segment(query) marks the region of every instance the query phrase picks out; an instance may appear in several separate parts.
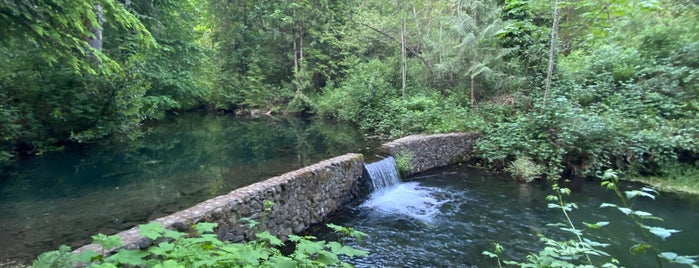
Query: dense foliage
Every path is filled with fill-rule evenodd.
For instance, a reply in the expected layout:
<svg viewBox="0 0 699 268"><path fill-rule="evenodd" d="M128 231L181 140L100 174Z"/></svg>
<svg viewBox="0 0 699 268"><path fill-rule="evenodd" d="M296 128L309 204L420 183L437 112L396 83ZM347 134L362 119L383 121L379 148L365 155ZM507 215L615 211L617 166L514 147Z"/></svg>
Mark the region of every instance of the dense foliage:
<svg viewBox="0 0 699 268"><path fill-rule="evenodd" d="M513 170L511 162L519 158L538 166L528 177L588 176L606 168L616 168L635 175L668 177L689 185L697 172L699 88L699 22L696 1L644 0L606 1L600 0L564 1L525 0L381 1L288 0L276 1L167 0L163 1L62 1L37 0L0 2L0 21L4 25L0 50L0 161L7 161L21 154L33 154L108 137L137 137L141 122L160 118L167 113L195 109L260 113L290 113L337 118L355 123L362 129L391 136L423 132L482 131L485 138L476 145L485 165ZM554 44L552 88L545 91L550 44ZM560 14L560 27L552 27L556 14ZM103 36L103 44L93 44L98 35Z"/></svg>
<svg viewBox="0 0 699 268"><path fill-rule="evenodd" d="M69 247L63 246L58 250L43 253L33 262L32 267L38 268L83 267L154 267L158 268L211 267L352 267L338 257L366 256L367 252L345 246L338 242L317 241L313 236L288 236L294 247L293 253L285 255L277 248L285 245L282 241L267 231L257 232L255 240L245 243L232 243L219 240L214 231L217 224L204 222L193 225L190 233L165 229L160 223L153 222L139 226L140 235L158 243L145 249L125 249L118 235L107 236L103 234L93 235L94 241L105 249L118 249L114 254L102 255L106 252L85 251L81 253L71 253ZM334 230L360 240L366 234L344 227L328 224Z"/></svg>

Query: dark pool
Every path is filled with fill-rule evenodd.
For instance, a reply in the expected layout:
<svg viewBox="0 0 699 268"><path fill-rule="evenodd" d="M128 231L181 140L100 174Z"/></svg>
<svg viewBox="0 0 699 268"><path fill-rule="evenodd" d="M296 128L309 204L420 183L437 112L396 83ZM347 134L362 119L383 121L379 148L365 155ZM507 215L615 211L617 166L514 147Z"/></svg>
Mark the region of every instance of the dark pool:
<svg viewBox="0 0 699 268"><path fill-rule="evenodd" d="M362 205L340 211L327 221L354 228L370 235L360 243L345 241L370 252L370 257L351 260L357 267L468 267L472 265L480 267L498 267L494 260L485 257L480 253L485 250L492 250L492 241L504 245L506 258L513 260L521 260L530 252L536 252L543 247L536 235L540 233L553 238L571 238L571 236L545 224L563 221L562 215L559 211L547 208L546 196L552 193L549 187L540 184L526 185L517 183L507 175L490 173L482 170L460 166L432 170L416 175L408 183L371 197ZM594 223L600 221L608 221L612 223L602 229L589 231L589 239L611 244L607 251L614 254L625 267L654 267L655 259L648 256L638 256L629 254L628 247L640 239L635 227L626 216L614 209L598 207L602 202L617 203L614 194L601 188L599 182L581 181L567 186L575 192L566 200L579 204L580 208L570 214L577 227L583 227L582 222ZM665 222L649 222L648 225L684 230L664 241L654 239L663 251L673 251L682 255L697 255L699 251L699 198L662 193L656 201L638 200L634 208L652 213L665 219ZM308 231L322 239L338 239L335 235L325 228L318 226ZM636 188L640 185L624 184L624 188Z"/></svg>

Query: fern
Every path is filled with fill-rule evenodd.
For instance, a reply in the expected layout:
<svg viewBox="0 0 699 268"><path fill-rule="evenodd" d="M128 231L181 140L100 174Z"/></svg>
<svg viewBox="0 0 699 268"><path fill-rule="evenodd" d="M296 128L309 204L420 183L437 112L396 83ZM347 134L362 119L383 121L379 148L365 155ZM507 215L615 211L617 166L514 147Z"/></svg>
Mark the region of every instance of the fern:
<svg viewBox="0 0 699 268"><path fill-rule="evenodd" d="M71 254L70 247L63 245L57 250L51 251L43 253L34 260L31 267L38 268L51 268L68 267L72 267L71 262Z"/></svg>

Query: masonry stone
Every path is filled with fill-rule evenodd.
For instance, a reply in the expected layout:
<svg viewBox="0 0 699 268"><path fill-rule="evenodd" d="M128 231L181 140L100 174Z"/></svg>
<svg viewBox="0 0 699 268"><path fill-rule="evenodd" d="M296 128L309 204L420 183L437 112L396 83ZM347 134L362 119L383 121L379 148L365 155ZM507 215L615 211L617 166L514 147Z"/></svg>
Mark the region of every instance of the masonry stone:
<svg viewBox="0 0 699 268"><path fill-rule="evenodd" d="M411 164L413 169L406 175L410 175L434 168L470 160L472 157L473 146L480 134L473 132L469 133L455 133L428 135L413 135L402 138L383 144L380 148L380 153L391 155L396 157L402 152L406 152L412 155Z"/></svg>
<svg viewBox="0 0 699 268"><path fill-rule="evenodd" d="M367 196L370 183L364 171L363 158L362 154L347 154L330 159L253 184L205 201L185 210L154 220L169 228L181 231L190 229L191 225L200 222L214 222L218 224L216 232L220 239L235 242L254 239L254 234L262 229L266 230L283 240L287 239L289 235L301 232L310 226L323 221L328 215L341 207L357 201ZM397 156L402 152L407 152L412 155L411 164L413 168L409 173L413 174L432 168L469 160L474 143L479 135L475 133L453 133L433 135L413 135L383 144L380 149L381 153ZM143 248L153 241L140 239L138 227L118 233L126 249ZM102 253L102 248L94 243L77 249L76 252L91 250ZM251 229L245 218L260 222L260 228ZM268 200L273 203L270 210L265 213L265 204Z"/></svg>

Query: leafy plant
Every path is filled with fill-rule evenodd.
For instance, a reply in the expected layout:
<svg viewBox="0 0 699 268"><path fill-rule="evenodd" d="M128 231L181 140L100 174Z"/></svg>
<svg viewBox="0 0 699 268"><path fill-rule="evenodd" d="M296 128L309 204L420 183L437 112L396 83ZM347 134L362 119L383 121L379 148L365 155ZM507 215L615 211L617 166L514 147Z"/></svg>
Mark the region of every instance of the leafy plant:
<svg viewBox="0 0 699 268"><path fill-rule="evenodd" d="M560 210L566 222L549 224L548 226L555 227L574 236L575 238L563 241L538 235L545 246L540 252L529 254L523 262L500 259L504 248L499 244L494 242L495 252L485 251L481 254L495 259L501 268L503 264L524 267L622 267L618 260L603 250L608 244L596 242L586 237L585 230L592 230L607 226L610 222L599 222L591 224L583 222L585 229L577 228L568 213L578 208L577 204L564 201L563 197L570 194L570 190L554 184L552 188L556 194L547 197L548 207ZM655 257L658 267L663 267L663 262L688 265L692 267L699 267L694 264L699 256L680 255L673 252L662 252L652 241L651 237L655 236L663 240L680 231L663 227L647 225L644 221L662 221L662 218L655 216L648 212L632 209L633 201L640 196L654 199L658 193L652 189L643 186L640 190L621 191L617 186L618 180L617 174L613 170L608 170L600 177L604 180L601 185L614 192L621 201L620 205L608 203L601 204L600 208L613 207L631 218L638 231L643 237L643 242L630 246L629 251L633 254L645 254L650 251Z"/></svg>
<svg viewBox="0 0 699 268"><path fill-rule="evenodd" d="M654 200L659 193L653 189L647 187L643 187L639 190L621 191L617 185L619 180L617 173L612 170L606 170L601 177L603 180L602 185L616 194L621 201L621 205L606 203L601 204L600 208L612 207L626 215L631 219L638 228L638 232L642 234L643 240L641 243L631 246L629 251L635 254L644 254L650 251L655 255L658 267L662 267L662 260L674 263L691 265L696 268L697 266L693 264L698 256L681 256L673 252L661 252L658 246L652 242L651 235L661 238L663 240L681 231L657 226L646 225L646 221L662 221L662 218L655 216L649 212L633 209L633 205L636 198L643 197L649 198Z"/></svg>
<svg viewBox="0 0 699 268"><path fill-rule="evenodd" d="M339 258L342 256L353 257L358 256L367 256L368 253L336 242L316 241L316 237L290 235L289 239L295 246L295 251L289 255L283 255L278 248L284 244L281 240L267 231L257 232L255 240L245 243L232 243L219 240L214 231L217 224L204 222L193 225L191 234L166 229L156 221L139 226L140 235L158 243L146 249L138 250L119 249L115 254L105 257L101 254L93 251L87 251L81 254L72 254L69 247L63 245L59 250L43 253L34 262L33 267L72 267L76 265L92 267L252 267L301 267L350 266ZM118 235L108 236L100 234L93 237L94 241L107 249L122 245ZM338 232L359 240L367 235L351 228L328 224L328 226Z"/></svg>
<svg viewBox="0 0 699 268"><path fill-rule="evenodd" d="M411 152L405 150L398 152L395 157L396 165L401 176L405 178L409 174L413 171L412 161L414 156Z"/></svg>
<svg viewBox="0 0 699 268"><path fill-rule="evenodd" d="M513 177L514 177L521 182L529 183L540 177L544 174L545 170L542 166L538 164L533 162L530 158L526 156L521 156L523 157L518 157L507 166L505 170L511 173Z"/></svg>

